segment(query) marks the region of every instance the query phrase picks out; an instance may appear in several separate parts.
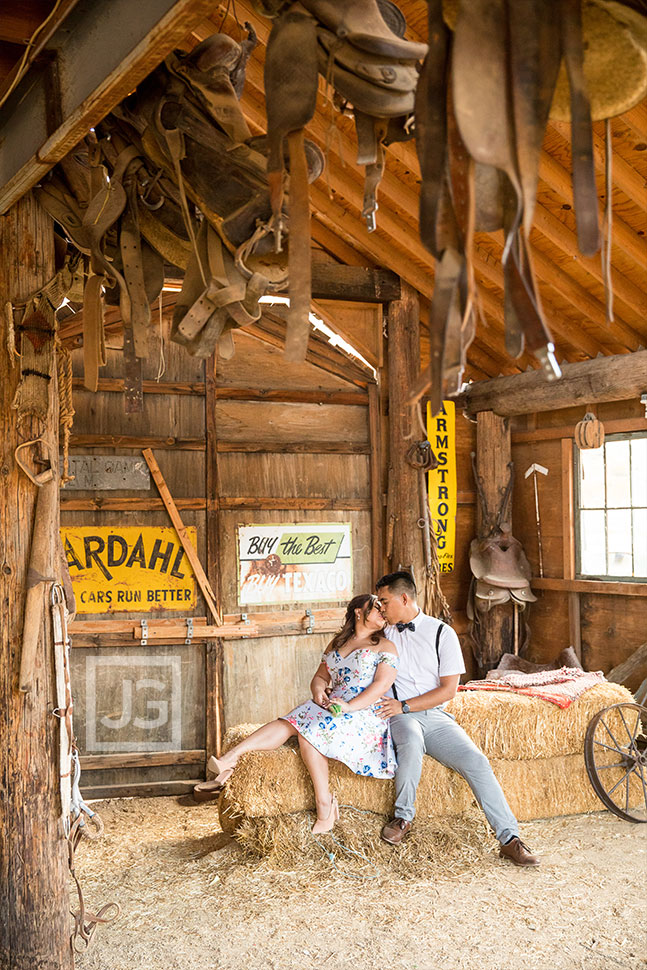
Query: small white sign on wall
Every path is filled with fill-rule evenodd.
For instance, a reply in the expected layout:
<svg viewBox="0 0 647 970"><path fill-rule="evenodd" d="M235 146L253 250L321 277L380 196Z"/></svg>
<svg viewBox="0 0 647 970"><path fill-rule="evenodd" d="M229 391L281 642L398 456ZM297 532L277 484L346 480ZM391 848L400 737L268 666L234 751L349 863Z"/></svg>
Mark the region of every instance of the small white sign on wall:
<svg viewBox="0 0 647 970"><path fill-rule="evenodd" d="M275 524L238 526L238 589L240 605L283 604L298 602L335 602L349 600L352 595L351 523L317 523Z"/></svg>

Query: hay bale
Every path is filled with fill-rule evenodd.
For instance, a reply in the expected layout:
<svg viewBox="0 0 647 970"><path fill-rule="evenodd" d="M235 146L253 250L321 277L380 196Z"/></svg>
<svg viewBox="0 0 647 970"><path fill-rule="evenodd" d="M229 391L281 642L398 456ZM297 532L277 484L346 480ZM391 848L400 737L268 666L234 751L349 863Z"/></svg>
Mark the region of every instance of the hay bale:
<svg viewBox="0 0 647 970"><path fill-rule="evenodd" d="M389 878L396 876L425 878L456 874L492 857L498 846L481 813L473 812L464 817L418 821L406 841L396 849L381 842L380 833L386 817L342 806L340 820L333 833L315 837L310 834L315 815L307 812L269 818L248 818L236 831L235 838L251 859L262 859L268 866L282 870L297 869L311 876L330 876L336 872L362 879Z"/></svg>
<svg viewBox="0 0 647 970"><path fill-rule="evenodd" d="M251 753L243 756L225 789L220 808L223 827L232 832L243 819L276 817L315 809L313 788L306 769L297 750L284 747L277 751ZM521 760L492 759L491 764L515 815L520 821L600 810L600 804L589 782L582 755L574 754L543 759ZM416 801L417 815L427 819L464 815L474 807L475 801L470 788L461 776L429 757L425 757ZM330 761L331 789L336 793L340 803L385 816L392 814L395 796L393 781L360 777L341 763Z"/></svg>
<svg viewBox="0 0 647 970"><path fill-rule="evenodd" d="M461 691L450 703L447 709L489 759L513 759L545 758L583 752L586 729L592 717L602 709L618 703L629 703L634 700L628 689L616 683L601 683L587 691L567 708L561 709L556 705L538 698L502 691Z"/></svg>
<svg viewBox="0 0 647 970"><path fill-rule="evenodd" d="M514 813L521 821L598 810L601 806L590 785L583 760L584 736L590 719L600 710L614 704L633 700L627 688L614 684L598 684L565 710L545 701L505 692L462 692L450 705L456 719L488 757ZM274 752L256 752L244 755L226 786L220 803L221 823L225 831L233 831L245 819L271 818L314 810L314 796L311 781L299 754L295 738ZM456 817L470 811L474 805L473 793L460 775L425 756L417 801L418 816L424 818ZM340 762L330 761L331 787L342 803L360 810L386 815L393 813L394 785L390 780L362 778ZM251 733L257 726L245 723L230 730L225 737L225 750ZM608 719L611 730L622 729L617 714Z"/></svg>

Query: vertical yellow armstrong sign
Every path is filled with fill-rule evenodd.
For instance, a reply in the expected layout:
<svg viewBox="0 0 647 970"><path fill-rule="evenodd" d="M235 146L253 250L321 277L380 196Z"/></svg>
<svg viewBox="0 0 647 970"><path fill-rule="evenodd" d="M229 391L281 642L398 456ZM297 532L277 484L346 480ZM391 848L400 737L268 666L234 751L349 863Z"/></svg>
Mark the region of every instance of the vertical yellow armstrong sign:
<svg viewBox="0 0 647 970"><path fill-rule="evenodd" d="M456 447L455 426L455 404L451 401L444 401L440 412L433 417L428 404L427 425L429 441L438 461L438 467L429 472L428 485L430 513L437 538L437 551L441 572L451 572L454 568L457 503Z"/></svg>
<svg viewBox="0 0 647 970"><path fill-rule="evenodd" d="M62 527L61 534L75 594L78 613L140 612L165 610L186 611L196 607L196 587L194 575L176 531L169 527L90 527ZM196 527L188 527L187 531L192 543L196 546Z"/></svg>

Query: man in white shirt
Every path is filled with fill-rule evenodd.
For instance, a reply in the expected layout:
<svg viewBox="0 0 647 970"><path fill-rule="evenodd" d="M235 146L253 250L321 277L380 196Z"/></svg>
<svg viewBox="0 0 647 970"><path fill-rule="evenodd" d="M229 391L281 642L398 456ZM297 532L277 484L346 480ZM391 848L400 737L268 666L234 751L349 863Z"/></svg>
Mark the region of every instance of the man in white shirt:
<svg viewBox="0 0 647 970"><path fill-rule="evenodd" d="M399 844L409 833L415 813L415 800L425 753L460 773L470 786L500 842L500 855L521 866L537 866L540 862L520 840L518 824L486 757L445 709L447 702L456 695L460 676L466 670L457 634L446 624L421 612L416 601L416 586L408 572L395 572L382 577L375 586L386 623L385 636L397 646L399 657L398 674L393 688L379 703L381 717L391 719L391 730L397 757L395 816L382 830L382 838L392 844Z"/></svg>

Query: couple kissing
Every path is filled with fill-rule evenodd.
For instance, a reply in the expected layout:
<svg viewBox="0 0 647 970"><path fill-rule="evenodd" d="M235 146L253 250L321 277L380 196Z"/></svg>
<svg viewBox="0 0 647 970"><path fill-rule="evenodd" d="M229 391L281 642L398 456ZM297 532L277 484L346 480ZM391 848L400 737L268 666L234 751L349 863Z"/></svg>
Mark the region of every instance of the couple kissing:
<svg viewBox="0 0 647 970"><path fill-rule="evenodd" d="M328 759L339 760L360 776L395 779L395 816L383 827L381 837L395 846L409 835L415 814L415 801L425 753L462 775L470 786L500 844L500 855L521 866L537 866L539 861L519 838L519 827L488 760L445 708L455 695L465 667L458 637L452 627L422 612L418 606L416 586L410 574L401 570L382 577L376 585L376 594L357 595L348 604L343 626L327 647L311 683L312 698L290 712L268 723L227 751L220 759L211 758L208 767L217 774L216 782L224 783L234 770L239 757L246 752L277 749L291 736L297 735L301 755L314 785L317 814L313 835L332 830L340 814L337 799L329 789Z"/></svg>

